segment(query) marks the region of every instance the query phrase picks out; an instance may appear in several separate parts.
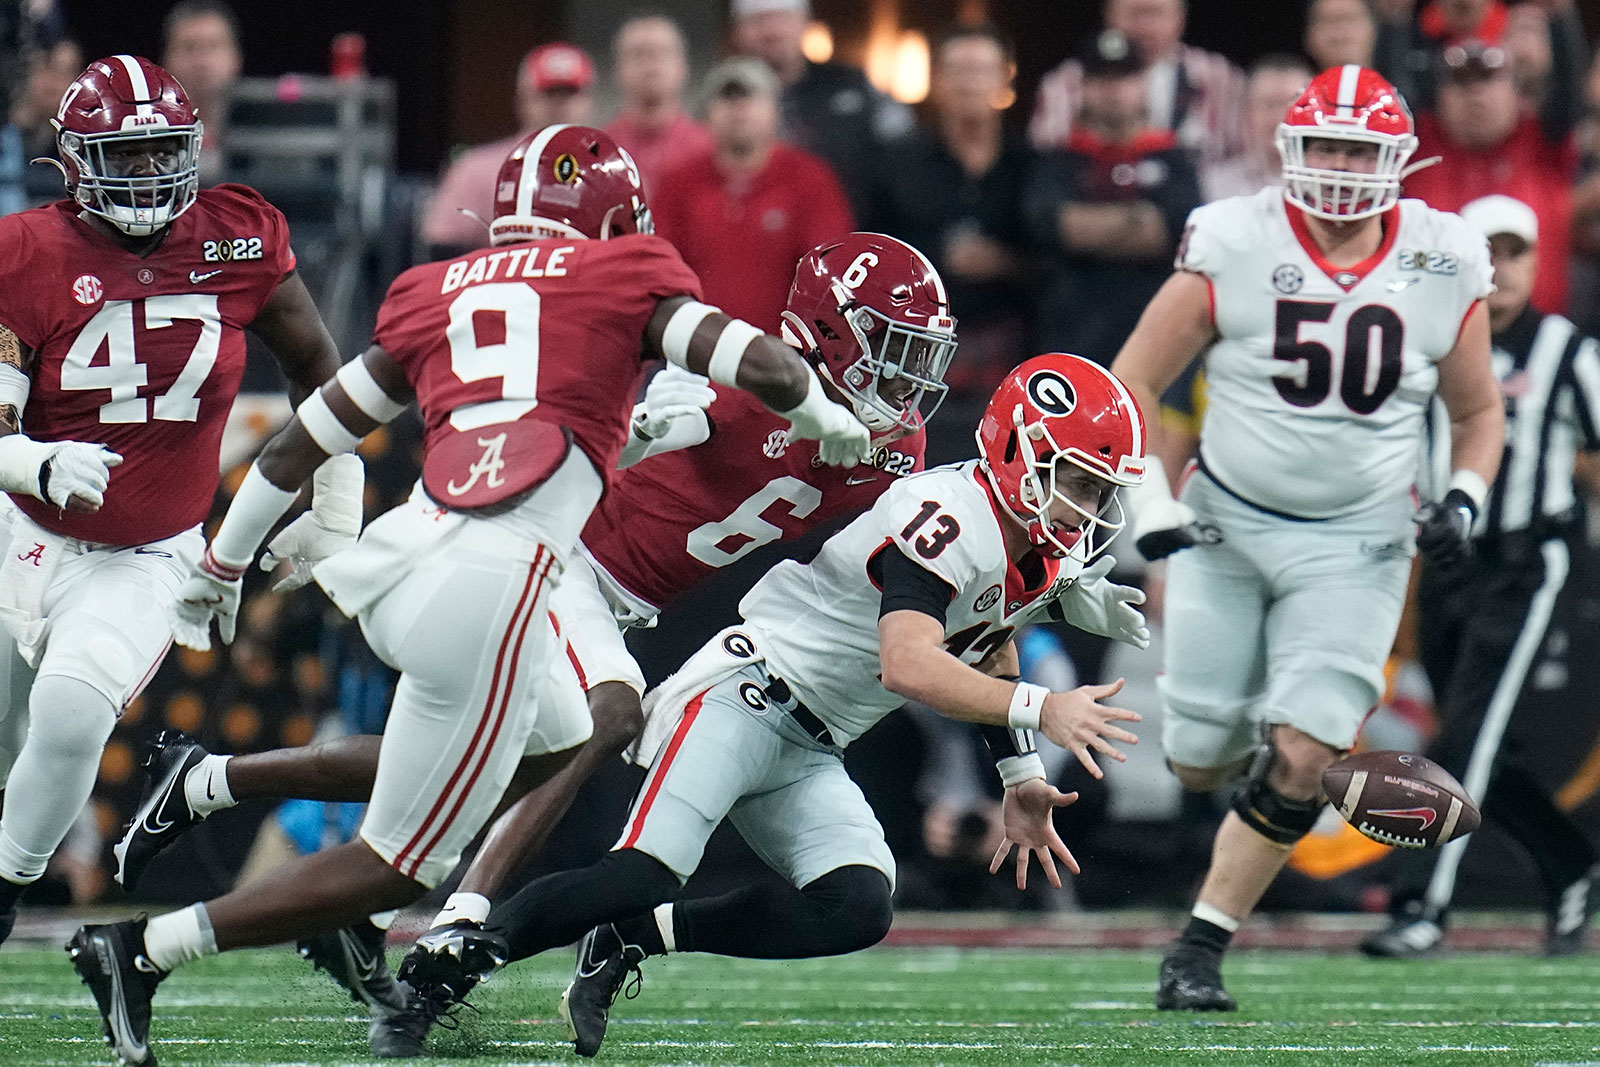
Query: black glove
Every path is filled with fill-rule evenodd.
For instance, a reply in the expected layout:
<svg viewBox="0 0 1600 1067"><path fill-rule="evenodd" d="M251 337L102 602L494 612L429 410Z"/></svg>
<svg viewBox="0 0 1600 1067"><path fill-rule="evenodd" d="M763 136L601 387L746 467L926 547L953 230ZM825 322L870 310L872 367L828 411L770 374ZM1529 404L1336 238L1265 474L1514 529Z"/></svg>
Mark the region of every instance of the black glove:
<svg viewBox="0 0 1600 1067"><path fill-rule="evenodd" d="M1469 496L1461 489L1450 489L1442 501L1424 504L1413 519L1418 523L1417 545L1428 563L1438 566L1446 566L1462 562L1471 556L1471 532L1476 516L1476 507Z"/></svg>

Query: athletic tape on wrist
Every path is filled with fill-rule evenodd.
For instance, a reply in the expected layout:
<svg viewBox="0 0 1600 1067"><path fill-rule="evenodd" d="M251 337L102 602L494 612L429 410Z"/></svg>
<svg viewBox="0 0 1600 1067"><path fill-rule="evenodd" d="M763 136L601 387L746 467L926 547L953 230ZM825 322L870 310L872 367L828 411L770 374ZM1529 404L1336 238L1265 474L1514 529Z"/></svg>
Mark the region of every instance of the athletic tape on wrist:
<svg viewBox="0 0 1600 1067"><path fill-rule="evenodd" d="M210 550L218 563L227 567L243 569L248 566L268 533L295 500L298 492L281 489L265 478L256 463L251 464L213 540Z"/></svg>
<svg viewBox="0 0 1600 1067"><path fill-rule="evenodd" d="M741 320L733 319L726 325L716 342L707 370L707 376L714 382L735 387L738 369L750 344L764 333L754 326Z"/></svg>
<svg viewBox="0 0 1600 1067"><path fill-rule="evenodd" d="M689 343L701 323L706 317L719 311L716 307L698 301L690 300L678 308L669 320L662 337L663 353L669 361L678 366L688 369L687 363Z"/></svg>
<svg viewBox="0 0 1600 1067"><path fill-rule="evenodd" d="M1461 491L1472 501L1475 511L1481 512L1489 487L1485 479L1476 471L1464 468L1453 471L1448 489Z"/></svg>
<svg viewBox="0 0 1600 1067"><path fill-rule="evenodd" d="M1040 716L1044 700L1051 692L1047 687L1027 682L1020 682L1015 687L1008 710L1008 725L1014 729L1037 730L1040 726Z"/></svg>
<svg viewBox="0 0 1600 1067"><path fill-rule="evenodd" d="M1009 789L1029 780L1045 780L1047 776L1042 759L1036 752L1025 755L1010 757L996 762L996 769L1000 773L1004 787Z"/></svg>
<svg viewBox="0 0 1600 1067"><path fill-rule="evenodd" d="M381 387L360 358L343 365L335 378L356 407L377 422L384 423L391 421L405 410L405 405L395 402Z"/></svg>
<svg viewBox="0 0 1600 1067"><path fill-rule="evenodd" d="M360 443L361 437L350 431L329 408L319 389L311 394L299 407L296 413L303 427L322 450L332 456L352 451Z"/></svg>

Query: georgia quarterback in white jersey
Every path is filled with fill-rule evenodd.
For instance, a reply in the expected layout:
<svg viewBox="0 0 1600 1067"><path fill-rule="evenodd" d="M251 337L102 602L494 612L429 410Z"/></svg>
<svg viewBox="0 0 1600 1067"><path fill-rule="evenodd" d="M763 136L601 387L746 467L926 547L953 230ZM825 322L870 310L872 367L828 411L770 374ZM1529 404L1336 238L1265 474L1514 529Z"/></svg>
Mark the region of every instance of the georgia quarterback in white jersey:
<svg viewBox="0 0 1600 1067"><path fill-rule="evenodd" d="M1382 692L1382 668L1396 632L1414 549L1443 558L1460 551L1499 461L1504 432L1483 298L1491 289L1486 242L1458 217L1398 196L1415 141L1410 113L1394 88L1371 70L1349 65L1321 73L1290 108L1278 134L1285 186L1204 206L1191 214L1173 275L1152 301L1112 366L1139 402L1149 405L1203 350L1209 393L1197 459L1176 502L1157 461L1134 503L1136 544L1151 559L1169 556L1162 697L1164 749L1185 788L1207 791L1249 772L1223 825L1192 919L1162 963L1156 1005L1169 1009L1232 1010L1237 1006L1221 984L1220 963L1229 939L1322 811L1321 772L1354 741L1359 724ZM1416 510L1413 496L1425 408L1437 392L1452 420L1454 474L1445 500Z"/></svg>

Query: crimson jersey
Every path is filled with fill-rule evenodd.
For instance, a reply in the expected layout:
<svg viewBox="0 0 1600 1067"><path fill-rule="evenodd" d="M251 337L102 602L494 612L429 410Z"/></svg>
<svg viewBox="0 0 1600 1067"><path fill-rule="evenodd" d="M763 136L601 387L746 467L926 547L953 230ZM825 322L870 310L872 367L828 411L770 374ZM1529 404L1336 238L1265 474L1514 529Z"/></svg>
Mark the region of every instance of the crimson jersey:
<svg viewBox="0 0 1600 1067"><path fill-rule="evenodd" d="M718 386L718 398L708 410L713 434L700 445L655 456L619 473L613 491L597 506L581 536L586 551L629 593L659 610L716 569L732 564L765 544L797 538L827 519L867 509L899 477L921 469L926 438L921 431L877 451L869 462L849 469L821 465L815 440L788 441L788 421L768 410L747 393Z"/></svg>
<svg viewBox="0 0 1600 1067"><path fill-rule="evenodd" d="M93 515L64 511L28 495L11 494L18 507L42 526L65 536L106 544L137 545L165 539L204 521L217 488L220 438L244 368L246 327L295 264L285 217L254 190L239 184L201 190L195 203L170 225L165 240L146 256L135 255L78 217L70 200L0 218L0 321L34 352L31 392L22 417L24 431L34 440L102 443L124 458L111 472L103 507Z"/></svg>
<svg viewBox="0 0 1600 1067"><path fill-rule="evenodd" d="M425 450L453 434L526 417L563 426L609 484L628 432L645 328L660 301L678 295L700 296L700 282L669 243L651 235L630 235L606 240L541 240L521 243L413 268L396 279L379 311L374 339L404 370L416 394L425 425Z"/></svg>

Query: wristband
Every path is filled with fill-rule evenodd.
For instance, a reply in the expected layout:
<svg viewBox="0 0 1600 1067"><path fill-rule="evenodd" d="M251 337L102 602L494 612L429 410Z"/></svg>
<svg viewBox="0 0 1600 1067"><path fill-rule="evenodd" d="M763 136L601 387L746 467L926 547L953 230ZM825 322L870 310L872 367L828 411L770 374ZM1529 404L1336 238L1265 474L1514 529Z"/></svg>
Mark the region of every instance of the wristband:
<svg viewBox="0 0 1600 1067"><path fill-rule="evenodd" d="M679 307L669 319L663 333L661 344L663 353L669 362L688 370L688 350L690 341L700 325L709 315L720 312L718 308L695 300L689 300Z"/></svg>
<svg viewBox="0 0 1600 1067"><path fill-rule="evenodd" d="M1044 700L1052 692L1047 687L1027 682L1019 682L1015 687L1008 710L1008 725L1014 729L1037 730L1040 726L1040 716Z"/></svg>
<svg viewBox="0 0 1600 1067"><path fill-rule="evenodd" d="M297 491L282 489L272 484L261 472L258 463L251 464L211 543L212 556L221 566L243 570L248 567L267 535L296 499Z"/></svg>
<svg viewBox="0 0 1600 1067"><path fill-rule="evenodd" d="M1464 468L1453 471L1448 488L1450 490L1458 490L1468 497L1473 506L1475 515L1482 511L1484 501L1487 495L1489 487L1487 482L1478 472Z"/></svg>
<svg viewBox="0 0 1600 1067"><path fill-rule="evenodd" d="M705 374L711 381L732 387L737 387L737 371L751 343L763 335L763 331L750 324L738 319L733 319L726 324L716 342Z"/></svg>
<svg viewBox="0 0 1600 1067"><path fill-rule="evenodd" d="M244 574L244 569L224 564L217 560L208 544L200 562L199 569L221 581L228 582L240 580Z"/></svg>
<svg viewBox="0 0 1600 1067"><path fill-rule="evenodd" d="M380 423L390 422L405 410L406 405L402 405L389 396L372 376L360 357L343 365L335 377L352 403L367 416Z"/></svg>
<svg viewBox="0 0 1600 1067"><path fill-rule="evenodd" d="M1047 776L1041 757L1035 752L1025 755L1006 758L996 763L996 769L1000 774L1005 788L1009 789L1034 779L1045 780Z"/></svg>

